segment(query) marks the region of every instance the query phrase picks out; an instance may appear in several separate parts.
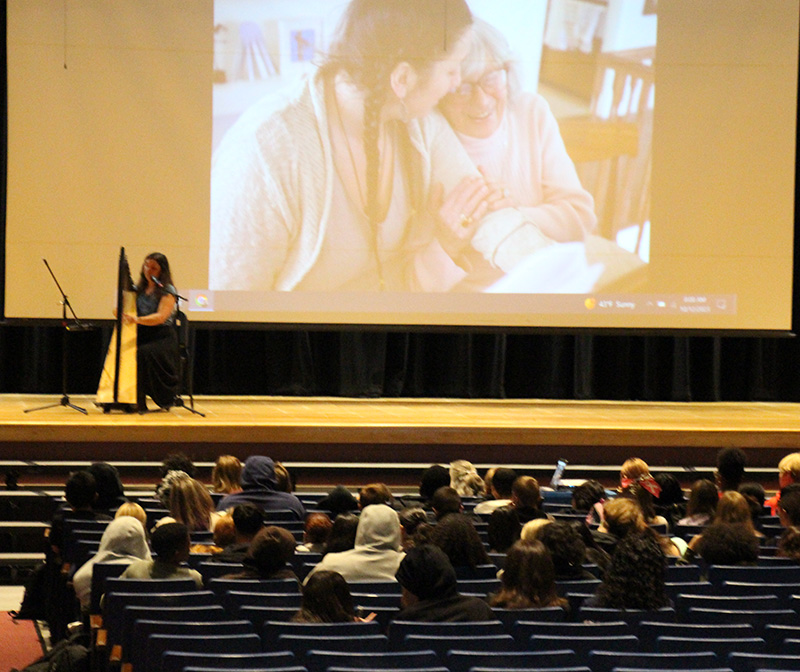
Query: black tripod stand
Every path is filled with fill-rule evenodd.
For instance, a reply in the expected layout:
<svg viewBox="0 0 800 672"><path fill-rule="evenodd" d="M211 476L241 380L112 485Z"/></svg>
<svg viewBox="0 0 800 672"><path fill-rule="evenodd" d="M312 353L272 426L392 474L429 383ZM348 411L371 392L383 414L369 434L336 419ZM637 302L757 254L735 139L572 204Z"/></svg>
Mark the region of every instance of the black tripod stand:
<svg viewBox="0 0 800 672"><path fill-rule="evenodd" d="M66 406L71 408L84 414L88 414L87 410L72 403L67 392L67 377L68 365L67 346L68 342L67 335L69 331L85 331L91 327L83 323L78 319L68 300L46 259L42 259L62 296L62 396L59 402L54 403L35 408L23 410L26 413L61 406ZM70 324L67 318L67 311L68 307L72 317L73 324Z"/></svg>

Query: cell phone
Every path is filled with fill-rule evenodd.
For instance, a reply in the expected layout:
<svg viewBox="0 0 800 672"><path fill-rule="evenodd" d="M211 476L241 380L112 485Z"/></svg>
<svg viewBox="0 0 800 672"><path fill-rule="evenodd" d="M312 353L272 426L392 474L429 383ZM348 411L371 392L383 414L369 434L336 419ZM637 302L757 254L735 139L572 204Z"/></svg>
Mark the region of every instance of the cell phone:
<svg viewBox="0 0 800 672"><path fill-rule="evenodd" d="M550 482L550 486L553 490L557 490L559 488L563 474L568 463L568 461L562 458L557 461L557 465Z"/></svg>

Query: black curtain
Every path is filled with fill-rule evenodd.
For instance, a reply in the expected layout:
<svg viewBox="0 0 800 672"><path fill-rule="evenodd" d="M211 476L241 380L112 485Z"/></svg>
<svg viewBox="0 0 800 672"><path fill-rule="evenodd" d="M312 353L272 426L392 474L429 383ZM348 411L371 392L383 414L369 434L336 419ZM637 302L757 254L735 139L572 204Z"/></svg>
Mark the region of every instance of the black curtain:
<svg viewBox="0 0 800 672"><path fill-rule="evenodd" d="M457 332L385 332L354 330L209 329L194 326L194 394L292 395L311 396L595 399L669 401L800 401L800 346L795 339L697 336L485 333ZM63 332L60 326L4 326L0 327L0 393L61 393L62 347L68 348L67 393L80 395L95 392L110 331L105 327L85 332Z"/></svg>

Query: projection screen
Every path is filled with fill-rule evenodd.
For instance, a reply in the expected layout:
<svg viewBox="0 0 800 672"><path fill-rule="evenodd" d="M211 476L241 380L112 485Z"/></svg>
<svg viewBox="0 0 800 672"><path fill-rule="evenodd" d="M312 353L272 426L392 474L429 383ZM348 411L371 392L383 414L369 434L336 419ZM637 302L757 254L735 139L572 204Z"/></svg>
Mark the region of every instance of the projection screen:
<svg viewBox="0 0 800 672"><path fill-rule="evenodd" d="M785 331L791 329L797 100L799 0L469 0L476 22L467 34L421 16L408 31L393 31L385 49L404 54L401 64L393 62L370 100L380 104L377 139L364 133L362 71L343 71L334 57L355 49L354 9L348 0L7 0L8 136L5 307L6 318L58 318L60 295L41 260L46 259L82 319L110 319L119 251L124 246L135 278L146 253L164 252L191 321L300 324L437 325ZM367 204L367 146L377 151L376 196ZM439 32L437 53L423 53L424 41ZM393 57L372 52L363 72Z"/></svg>

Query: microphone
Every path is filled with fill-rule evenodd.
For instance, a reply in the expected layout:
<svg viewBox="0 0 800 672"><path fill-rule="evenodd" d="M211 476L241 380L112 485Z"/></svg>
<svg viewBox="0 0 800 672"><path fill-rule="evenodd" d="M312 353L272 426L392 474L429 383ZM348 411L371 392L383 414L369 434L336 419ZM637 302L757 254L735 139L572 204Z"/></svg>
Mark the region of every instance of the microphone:
<svg viewBox="0 0 800 672"><path fill-rule="evenodd" d="M157 278L156 277L151 275L150 278L159 288L163 288L164 284Z"/></svg>

